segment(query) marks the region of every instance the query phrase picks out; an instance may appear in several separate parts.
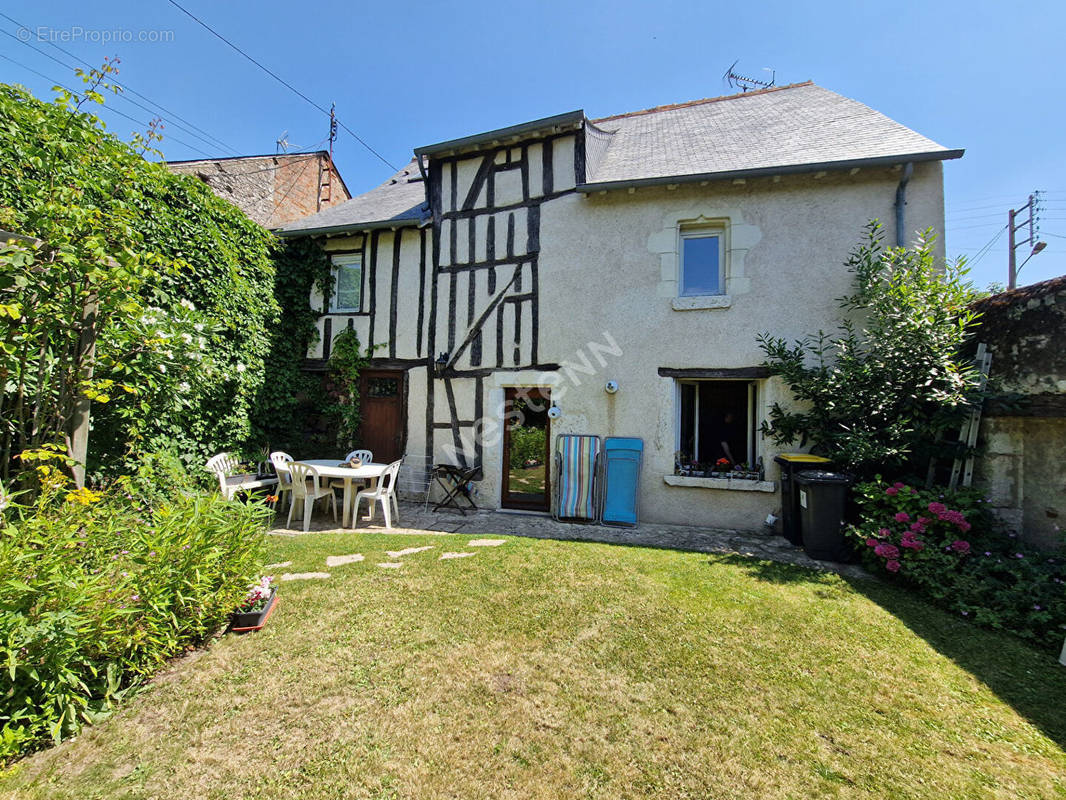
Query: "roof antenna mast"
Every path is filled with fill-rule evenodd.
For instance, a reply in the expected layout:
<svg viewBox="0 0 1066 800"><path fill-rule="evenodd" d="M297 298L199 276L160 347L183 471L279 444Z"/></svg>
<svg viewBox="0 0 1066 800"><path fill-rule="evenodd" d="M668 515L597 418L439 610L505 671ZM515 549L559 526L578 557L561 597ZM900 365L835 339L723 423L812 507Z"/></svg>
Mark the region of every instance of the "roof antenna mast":
<svg viewBox="0 0 1066 800"><path fill-rule="evenodd" d="M290 145L288 139L288 130L285 130L276 141L276 154L287 152Z"/></svg>
<svg viewBox="0 0 1066 800"><path fill-rule="evenodd" d="M734 69L739 60L739 58L728 68L723 76L723 80L733 89L739 88L742 92L746 92L750 89L761 89L770 88L775 85L776 77L776 71L769 68L763 70L771 73L771 79L767 81L757 79L738 74Z"/></svg>

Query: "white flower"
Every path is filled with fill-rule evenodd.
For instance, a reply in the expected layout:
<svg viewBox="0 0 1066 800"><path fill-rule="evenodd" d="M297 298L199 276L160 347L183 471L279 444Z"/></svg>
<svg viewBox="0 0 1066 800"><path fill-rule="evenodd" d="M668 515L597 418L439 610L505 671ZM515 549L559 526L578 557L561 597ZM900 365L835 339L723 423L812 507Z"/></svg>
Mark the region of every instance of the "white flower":
<svg viewBox="0 0 1066 800"><path fill-rule="evenodd" d="M180 305L190 310L195 310L195 306L192 302L184 298L180 301Z"/></svg>
<svg viewBox="0 0 1066 800"><path fill-rule="evenodd" d="M165 373L167 372L166 366L162 364L161 364L159 365L158 365L160 372Z"/></svg>
<svg viewBox="0 0 1066 800"><path fill-rule="evenodd" d="M242 373L246 371L246 366L242 363L238 363L236 366L236 370L238 373Z"/></svg>
<svg viewBox="0 0 1066 800"><path fill-rule="evenodd" d="M178 390L184 393L189 391L191 387L189 383L184 381L178 384Z"/></svg>
<svg viewBox="0 0 1066 800"><path fill-rule="evenodd" d="M187 344L191 344L193 340L192 334L186 333L182 333L181 336L182 340Z"/></svg>
<svg viewBox="0 0 1066 800"><path fill-rule="evenodd" d="M198 332L203 331L204 327L203 323L195 323L193 327Z"/></svg>

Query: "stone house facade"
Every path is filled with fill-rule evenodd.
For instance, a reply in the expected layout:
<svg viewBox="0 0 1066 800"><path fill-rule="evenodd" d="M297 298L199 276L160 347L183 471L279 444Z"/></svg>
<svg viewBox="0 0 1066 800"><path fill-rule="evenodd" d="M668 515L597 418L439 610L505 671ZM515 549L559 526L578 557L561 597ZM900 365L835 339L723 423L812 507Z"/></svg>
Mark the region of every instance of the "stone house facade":
<svg viewBox="0 0 1066 800"><path fill-rule="evenodd" d="M844 261L872 217L903 239L926 227L944 228L942 161L961 156L856 102L808 82L592 120L577 111L415 149L413 161L384 184L343 204L281 228L281 236L313 236L332 257L337 271L333 298L312 297L322 316L310 363L324 363L337 332L350 328L376 355L363 394L367 440L375 436L384 457L415 454L439 462L483 465L478 501L483 507L545 509L553 481L552 440L561 433L641 437L645 447L638 493L642 519L753 530L777 507L775 446L758 431L774 401L789 402L787 390L767 374L756 338L761 331L792 339L835 324L838 299L851 285ZM680 466L712 465L726 444L732 462L764 469L761 481L687 475ZM525 456L516 464L516 424L545 430L544 458ZM390 397L397 411L382 415Z"/></svg>
<svg viewBox="0 0 1066 800"><path fill-rule="evenodd" d="M167 162L171 172L196 176L211 188L215 194L237 206L249 217L266 228L274 229L348 201L351 196L328 151Z"/></svg>
<svg viewBox="0 0 1066 800"><path fill-rule="evenodd" d="M992 355L990 379L994 395L986 404L980 427L975 472L976 484L986 488L997 515L1032 544L1052 548L1062 543L1061 533L1066 524L1066 472L1063 468L1066 455L1066 352L1061 344L1066 340L1066 276L984 298L973 306L982 315L973 339L985 343Z"/></svg>

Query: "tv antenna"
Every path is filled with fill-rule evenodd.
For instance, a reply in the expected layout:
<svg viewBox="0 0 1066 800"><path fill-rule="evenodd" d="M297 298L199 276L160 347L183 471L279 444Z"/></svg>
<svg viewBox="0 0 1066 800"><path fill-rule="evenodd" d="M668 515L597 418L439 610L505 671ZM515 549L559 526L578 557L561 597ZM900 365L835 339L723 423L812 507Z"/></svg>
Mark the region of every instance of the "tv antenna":
<svg viewBox="0 0 1066 800"><path fill-rule="evenodd" d="M776 75L776 71L769 68L763 68L765 72L770 72L771 76L769 81L761 80L739 74L734 69L739 61L739 58L728 68L723 76L723 80L732 88L740 88L742 92L746 92L750 89L761 89L770 88L775 85Z"/></svg>
<svg viewBox="0 0 1066 800"><path fill-rule="evenodd" d="M287 138L289 133L286 129L276 141L276 153L280 153L287 152L290 144Z"/></svg>

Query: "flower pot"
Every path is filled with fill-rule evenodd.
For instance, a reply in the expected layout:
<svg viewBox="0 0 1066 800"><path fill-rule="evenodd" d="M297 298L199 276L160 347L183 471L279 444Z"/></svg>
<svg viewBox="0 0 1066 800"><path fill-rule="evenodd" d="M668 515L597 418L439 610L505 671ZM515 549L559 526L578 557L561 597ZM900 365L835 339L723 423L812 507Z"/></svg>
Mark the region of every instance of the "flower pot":
<svg viewBox="0 0 1066 800"><path fill-rule="evenodd" d="M242 612L234 612L232 616L230 630L234 632L244 632L261 630L277 603L276 588L273 588L264 608L258 611Z"/></svg>

